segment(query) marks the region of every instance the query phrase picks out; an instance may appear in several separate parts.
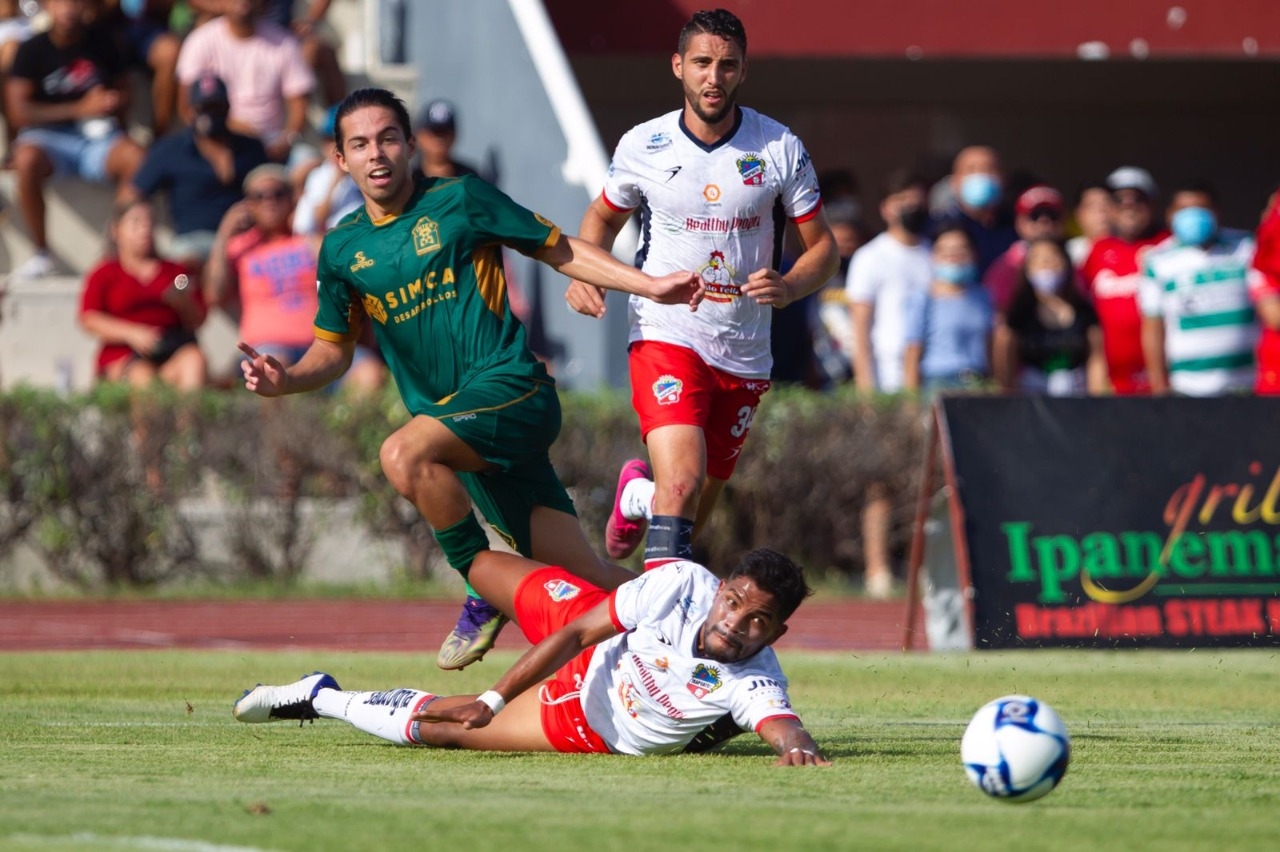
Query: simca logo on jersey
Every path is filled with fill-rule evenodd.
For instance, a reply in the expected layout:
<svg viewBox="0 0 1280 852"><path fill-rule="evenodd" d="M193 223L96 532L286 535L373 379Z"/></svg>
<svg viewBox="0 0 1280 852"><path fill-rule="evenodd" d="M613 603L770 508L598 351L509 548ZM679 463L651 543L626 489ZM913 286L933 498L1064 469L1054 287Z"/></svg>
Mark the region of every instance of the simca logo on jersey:
<svg viewBox="0 0 1280 852"><path fill-rule="evenodd" d="M377 296L370 294L366 294L363 298L363 304L366 314L385 326L388 318L387 311L381 300Z"/></svg>
<svg viewBox="0 0 1280 852"><path fill-rule="evenodd" d="M579 587L562 579L548 581L543 585L552 601L559 602L563 602L574 598L581 592Z"/></svg>
<svg viewBox="0 0 1280 852"><path fill-rule="evenodd" d="M424 216L417 221L412 230L413 241L416 254L420 256L433 252L441 248L440 234L438 224L428 217Z"/></svg>
<svg viewBox="0 0 1280 852"><path fill-rule="evenodd" d="M762 186L764 182L765 164L758 154L749 153L735 161L744 185L751 186Z"/></svg>
<svg viewBox="0 0 1280 852"><path fill-rule="evenodd" d="M689 681L686 686L690 693L700 700L723 685L717 668L700 663L695 668Z"/></svg>
<svg viewBox="0 0 1280 852"><path fill-rule="evenodd" d="M682 380L669 374L664 374L655 381L652 387L652 391L658 404L663 405L675 404L679 401L683 388Z"/></svg>
<svg viewBox="0 0 1280 852"><path fill-rule="evenodd" d="M735 282L736 270L727 264L723 252L717 250L710 253L708 262L698 270L706 289L706 299L715 302L731 302L742 294Z"/></svg>
<svg viewBox="0 0 1280 852"><path fill-rule="evenodd" d="M353 273L371 267L375 265L375 261L366 257L363 251L355 253L354 262L350 265L350 269Z"/></svg>

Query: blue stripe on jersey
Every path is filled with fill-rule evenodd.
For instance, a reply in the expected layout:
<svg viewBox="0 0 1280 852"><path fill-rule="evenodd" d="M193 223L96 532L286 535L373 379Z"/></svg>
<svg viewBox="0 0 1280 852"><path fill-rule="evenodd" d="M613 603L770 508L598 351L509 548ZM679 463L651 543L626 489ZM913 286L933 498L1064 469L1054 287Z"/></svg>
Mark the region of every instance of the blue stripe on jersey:
<svg viewBox="0 0 1280 852"><path fill-rule="evenodd" d="M641 236L636 251L634 266L642 269L651 245L651 225L652 213L646 197L642 195L639 207Z"/></svg>

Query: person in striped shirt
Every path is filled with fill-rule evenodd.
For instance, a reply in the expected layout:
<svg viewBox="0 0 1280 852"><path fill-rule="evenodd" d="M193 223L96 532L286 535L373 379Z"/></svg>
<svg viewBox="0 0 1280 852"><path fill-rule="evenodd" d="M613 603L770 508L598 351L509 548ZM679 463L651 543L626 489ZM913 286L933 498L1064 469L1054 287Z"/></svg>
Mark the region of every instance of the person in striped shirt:
<svg viewBox="0 0 1280 852"><path fill-rule="evenodd" d="M1172 195L1168 214L1172 237L1146 253L1138 300L1143 317L1143 345L1153 394L1174 393L1190 396L1210 396L1251 390L1254 379L1254 348L1257 337L1257 325L1247 286L1256 243L1248 233L1220 227L1218 220L1218 199L1213 187L1202 183L1186 183Z"/></svg>

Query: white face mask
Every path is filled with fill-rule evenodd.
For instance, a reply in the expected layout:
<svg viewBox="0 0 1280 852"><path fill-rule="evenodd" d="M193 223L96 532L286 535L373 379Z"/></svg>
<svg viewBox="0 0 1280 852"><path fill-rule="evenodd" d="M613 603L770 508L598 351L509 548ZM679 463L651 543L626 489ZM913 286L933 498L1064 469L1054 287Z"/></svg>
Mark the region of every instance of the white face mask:
<svg viewBox="0 0 1280 852"><path fill-rule="evenodd" d="M1066 276L1065 272L1058 270L1038 270L1028 273L1028 281L1038 293L1047 294L1055 293L1064 281Z"/></svg>

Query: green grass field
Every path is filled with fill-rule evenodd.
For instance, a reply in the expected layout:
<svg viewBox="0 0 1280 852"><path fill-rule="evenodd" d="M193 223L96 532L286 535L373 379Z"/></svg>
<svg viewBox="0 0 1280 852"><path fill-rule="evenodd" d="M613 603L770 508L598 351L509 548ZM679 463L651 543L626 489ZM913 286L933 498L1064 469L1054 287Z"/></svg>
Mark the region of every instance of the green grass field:
<svg viewBox="0 0 1280 852"><path fill-rule="evenodd" d="M483 690L513 658L502 654L463 673L438 673L429 655L222 652L40 653L0 655L0 849L296 850L365 849L550 850L751 849L1274 850L1280 842L1280 690L1276 685L1278 654L1271 651L1201 651L1190 652L1036 653L937 656L783 655L797 708L836 765L826 769L778 769L761 742L748 734L717 754L644 759L606 756L500 755L396 748L336 722L248 726L233 721L229 708L242 689L258 681L284 682L319 667L355 690L413 685L444 692ZM1071 729L1074 761L1060 789L1034 804L1009 805L987 799L967 782L959 763L958 742L970 714L991 697L1027 692L1055 705Z"/></svg>

